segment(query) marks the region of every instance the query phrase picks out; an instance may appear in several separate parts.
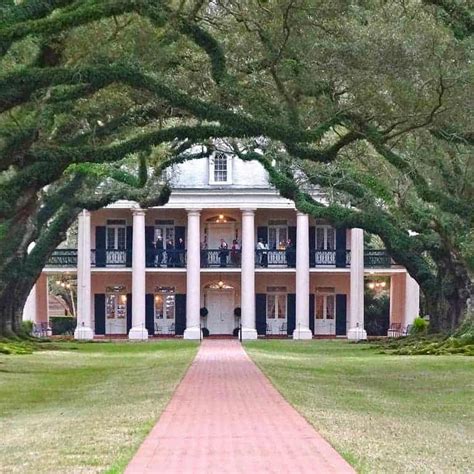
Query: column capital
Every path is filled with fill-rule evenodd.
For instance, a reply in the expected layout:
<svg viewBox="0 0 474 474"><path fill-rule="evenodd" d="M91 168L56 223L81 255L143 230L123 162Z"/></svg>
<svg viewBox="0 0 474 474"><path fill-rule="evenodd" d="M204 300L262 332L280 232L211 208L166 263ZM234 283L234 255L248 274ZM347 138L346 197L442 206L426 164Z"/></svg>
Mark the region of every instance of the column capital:
<svg viewBox="0 0 474 474"><path fill-rule="evenodd" d="M256 210L255 208L242 208L240 209L243 215L254 215Z"/></svg>
<svg viewBox="0 0 474 474"><path fill-rule="evenodd" d="M85 217L89 217L91 214L90 210L84 209L80 212L79 216Z"/></svg>
<svg viewBox="0 0 474 474"><path fill-rule="evenodd" d="M309 219L309 215L306 213L304 213L298 210L296 210L297 217L308 217Z"/></svg>
<svg viewBox="0 0 474 474"><path fill-rule="evenodd" d="M132 212L133 216L144 216L146 214L146 210L145 209L137 208L132 208Z"/></svg>
<svg viewBox="0 0 474 474"><path fill-rule="evenodd" d="M188 215L195 216L200 216L202 209L203 208L187 208L185 209Z"/></svg>

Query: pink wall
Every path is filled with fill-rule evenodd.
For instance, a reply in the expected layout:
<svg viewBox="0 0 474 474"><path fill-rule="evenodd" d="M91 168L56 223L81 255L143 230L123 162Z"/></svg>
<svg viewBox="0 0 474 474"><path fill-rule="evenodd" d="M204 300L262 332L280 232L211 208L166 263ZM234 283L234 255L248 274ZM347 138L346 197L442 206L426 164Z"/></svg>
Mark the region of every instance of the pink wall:
<svg viewBox="0 0 474 474"><path fill-rule="evenodd" d="M91 289L92 299L94 294L105 293L108 286L126 286L126 293L131 293L132 289L132 277L131 272L111 272L105 273L92 273L91 282Z"/></svg>
<svg viewBox="0 0 474 474"><path fill-rule="evenodd" d="M344 274L315 273L311 273L310 278L310 293L315 293L317 287L334 287L337 294L350 294L350 276L348 272Z"/></svg>
<svg viewBox="0 0 474 474"><path fill-rule="evenodd" d="M404 320L405 304L405 287L406 273L399 273L391 275L390 294L390 323L399 323L403 324Z"/></svg>
<svg viewBox="0 0 474 474"><path fill-rule="evenodd" d="M47 322L48 320L48 278L46 274L42 273L38 279L36 283L36 323Z"/></svg>
<svg viewBox="0 0 474 474"><path fill-rule="evenodd" d="M146 293L154 293L156 287L175 287L176 293L181 294L186 294L186 276L184 273L176 274L151 273L147 273L146 278Z"/></svg>

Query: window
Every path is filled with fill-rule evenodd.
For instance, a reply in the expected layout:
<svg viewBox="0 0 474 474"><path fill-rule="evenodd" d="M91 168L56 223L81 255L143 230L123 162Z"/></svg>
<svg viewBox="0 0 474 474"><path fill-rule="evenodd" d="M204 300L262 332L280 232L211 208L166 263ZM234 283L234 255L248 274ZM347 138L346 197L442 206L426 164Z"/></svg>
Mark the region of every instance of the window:
<svg viewBox="0 0 474 474"><path fill-rule="evenodd" d="M276 223L272 224L270 220L268 230L268 243L269 249L285 250L288 239L288 229L286 221L273 221Z"/></svg>
<svg viewBox="0 0 474 474"><path fill-rule="evenodd" d="M231 157L228 157L225 153L219 152L209 159L210 168L209 172L210 178L210 184L231 184L231 174L232 170L231 163Z"/></svg>
<svg viewBox="0 0 474 474"><path fill-rule="evenodd" d="M175 296L174 289L168 288L164 288L155 294L154 301L155 319L156 321L171 320L175 320Z"/></svg>
<svg viewBox="0 0 474 474"><path fill-rule="evenodd" d="M114 219L112 220L107 220L106 239L106 248L109 250L126 250L126 220Z"/></svg>
<svg viewBox="0 0 474 474"><path fill-rule="evenodd" d="M173 220L158 220L154 223L156 223L154 233L154 242L156 243L160 237L163 243L163 248L165 249L169 246L175 246L175 229Z"/></svg>
<svg viewBox="0 0 474 474"><path fill-rule="evenodd" d="M316 297L316 304L315 306L316 314L315 316L317 320L335 320L335 296L333 288L324 288L317 290Z"/></svg>
<svg viewBox="0 0 474 474"><path fill-rule="evenodd" d="M316 226L316 250L335 250L335 238L336 240L335 231L333 227L326 225Z"/></svg>
<svg viewBox="0 0 474 474"><path fill-rule="evenodd" d="M267 287L267 320L285 320L287 316L287 292L286 287Z"/></svg>
<svg viewBox="0 0 474 474"><path fill-rule="evenodd" d="M106 293L106 316L107 320L114 319L126 319L127 311L126 306L127 302L127 298L126 294L115 293Z"/></svg>

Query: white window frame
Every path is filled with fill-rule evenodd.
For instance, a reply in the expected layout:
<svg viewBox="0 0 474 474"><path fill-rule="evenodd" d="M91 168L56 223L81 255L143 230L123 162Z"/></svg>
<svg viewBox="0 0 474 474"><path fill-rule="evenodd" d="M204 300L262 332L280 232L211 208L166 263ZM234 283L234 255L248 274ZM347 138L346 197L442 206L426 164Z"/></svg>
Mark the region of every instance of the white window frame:
<svg viewBox="0 0 474 474"><path fill-rule="evenodd" d="M221 185L232 184L232 157L222 152L215 152L209 159L209 185ZM226 158L226 167L227 167L226 171L227 175L226 174L227 180L215 180L215 159L217 156Z"/></svg>
<svg viewBox="0 0 474 474"><path fill-rule="evenodd" d="M315 311L314 316L315 320L320 321L334 321L335 323L336 317L336 295L334 291L318 291L315 295L316 300L315 303ZM328 297L333 297L333 318L327 318L328 311L328 307L327 302ZM317 318L318 301L322 299L323 303L323 313L321 318Z"/></svg>
<svg viewBox="0 0 474 474"><path fill-rule="evenodd" d="M320 251L329 250L335 250L336 248L336 229L330 225L318 225L316 226L315 235L315 239L314 246L315 244L315 249ZM318 229L323 229L324 240L322 249L318 248ZM328 231L330 228L333 232L333 243L332 241L333 248L331 249L328 248Z"/></svg>
<svg viewBox="0 0 474 474"><path fill-rule="evenodd" d="M270 249L279 249L279 244L282 243L285 248L289 237L288 236L289 232L288 231L288 225L286 221L279 221L282 223L269 223L268 228L268 240L267 244L269 245ZM271 230L275 230L275 234L277 238L276 238L274 246L271 244L270 240ZM283 230L285 234L284 239L282 239L281 233Z"/></svg>
<svg viewBox="0 0 474 474"><path fill-rule="evenodd" d="M288 294L286 287L267 287L266 310L266 321L273 321L286 322L288 319L288 298L287 300ZM269 317L269 296L274 296L275 298L274 312L273 317ZM278 304L280 299L283 299L284 318L278 318Z"/></svg>
<svg viewBox="0 0 474 474"><path fill-rule="evenodd" d="M108 219L106 225L106 250L127 250L127 224L125 219ZM118 246L119 240L118 235L119 229L123 229L124 235L124 249L119 249L119 244ZM112 229L114 237L113 238L114 241L112 246L109 245L109 229Z"/></svg>

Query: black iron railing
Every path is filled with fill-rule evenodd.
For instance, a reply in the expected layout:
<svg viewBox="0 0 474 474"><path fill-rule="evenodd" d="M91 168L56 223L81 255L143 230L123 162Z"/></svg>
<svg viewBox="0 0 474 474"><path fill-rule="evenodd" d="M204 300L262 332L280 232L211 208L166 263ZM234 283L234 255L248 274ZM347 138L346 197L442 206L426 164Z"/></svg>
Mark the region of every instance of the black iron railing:
<svg viewBox="0 0 474 474"><path fill-rule="evenodd" d="M241 265L241 250L225 249L202 249L200 254L201 258L201 268L239 268Z"/></svg>
<svg viewBox="0 0 474 474"><path fill-rule="evenodd" d="M259 249L255 251L255 264L257 268L276 267L289 267L291 268L296 266L296 252L294 248L290 248L285 250L271 250Z"/></svg>
<svg viewBox="0 0 474 474"><path fill-rule="evenodd" d="M390 268L394 263L391 258L387 251L382 249L383 250L366 250L364 253L364 266L367 268L376 268L374 267L383 268Z"/></svg>
<svg viewBox="0 0 474 474"><path fill-rule="evenodd" d="M130 249L126 250L104 249L93 249L91 252L91 265L97 267L131 267L132 253Z"/></svg>
<svg viewBox="0 0 474 474"><path fill-rule="evenodd" d="M46 266L53 267L77 267L77 249L55 249L47 262Z"/></svg>
<svg viewBox="0 0 474 474"><path fill-rule="evenodd" d="M186 268L186 250L182 249L162 249L148 248L146 251L146 266L150 268Z"/></svg>

